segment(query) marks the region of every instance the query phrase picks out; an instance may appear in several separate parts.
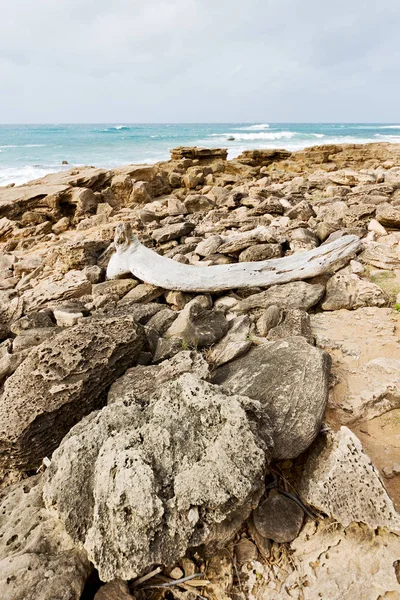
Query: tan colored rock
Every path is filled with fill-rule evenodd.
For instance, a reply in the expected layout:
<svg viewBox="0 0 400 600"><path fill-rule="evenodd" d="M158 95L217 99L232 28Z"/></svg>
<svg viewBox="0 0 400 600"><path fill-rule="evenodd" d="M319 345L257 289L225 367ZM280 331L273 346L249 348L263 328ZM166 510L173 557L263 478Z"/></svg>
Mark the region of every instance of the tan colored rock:
<svg viewBox="0 0 400 600"><path fill-rule="evenodd" d="M400 596L400 584L396 576L396 559L400 552L400 539L398 535L380 530L373 531L364 525L354 524L345 529L330 518L318 523L308 522L303 528L299 536L290 544L290 552L284 555L280 552L279 568L271 569L270 565L258 562L243 566L240 574L243 584L246 598L268 600L353 600L357 599L370 600L397 600Z"/></svg>
<svg viewBox="0 0 400 600"><path fill-rule="evenodd" d="M46 307L57 301L62 301L83 296L91 293L92 286L82 271L76 270L71 270L64 277L60 279L59 275L53 275L40 281L24 293L23 298L26 310L33 311Z"/></svg>
<svg viewBox="0 0 400 600"><path fill-rule="evenodd" d="M142 181L133 182L132 191L129 198L129 205L136 204L146 204L151 202L152 198L149 192L149 186L146 182Z"/></svg>
<svg viewBox="0 0 400 600"><path fill-rule="evenodd" d="M322 305L323 310L355 309L363 307L372 306L383 307L389 305L389 299L386 293L377 285L367 280L362 279L347 268L330 277L326 287L326 295Z"/></svg>
<svg viewBox="0 0 400 600"><path fill-rule="evenodd" d="M147 303L151 302L155 299L163 295L164 291L163 289L146 283L141 283L136 285L127 293L123 297L121 301L121 305L128 303L134 302L141 303ZM136 281L131 279L130 281Z"/></svg>
<svg viewBox="0 0 400 600"><path fill-rule="evenodd" d="M273 305L283 308L293 308L307 310L319 302L323 296L325 291L325 286L321 284L312 284L301 281L279 285L275 285L264 291L250 296L240 302L235 308L235 312L247 312L259 308L267 308Z"/></svg>
<svg viewBox="0 0 400 600"><path fill-rule="evenodd" d="M238 258L239 262L249 262L260 261L273 258L278 258L282 256L282 248L280 244L267 243L269 244L256 244L249 247L240 253Z"/></svg>

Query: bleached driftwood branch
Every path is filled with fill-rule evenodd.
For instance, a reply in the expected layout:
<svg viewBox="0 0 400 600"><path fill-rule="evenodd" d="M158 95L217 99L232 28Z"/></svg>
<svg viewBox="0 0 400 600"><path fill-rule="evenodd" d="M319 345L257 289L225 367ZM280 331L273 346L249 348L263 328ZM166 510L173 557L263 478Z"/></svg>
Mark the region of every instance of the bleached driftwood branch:
<svg viewBox="0 0 400 600"><path fill-rule="evenodd" d="M117 226L114 240L116 251L111 257L107 270L107 278L113 279L129 273L143 281L165 289L188 292L214 292L232 289L258 287L263 287L311 278L329 272L334 272L348 263L360 247L360 239L354 235L346 235L330 243L308 251L281 258L255 262L246 262L202 267L186 265L160 255L140 243L128 224L122 223Z"/></svg>

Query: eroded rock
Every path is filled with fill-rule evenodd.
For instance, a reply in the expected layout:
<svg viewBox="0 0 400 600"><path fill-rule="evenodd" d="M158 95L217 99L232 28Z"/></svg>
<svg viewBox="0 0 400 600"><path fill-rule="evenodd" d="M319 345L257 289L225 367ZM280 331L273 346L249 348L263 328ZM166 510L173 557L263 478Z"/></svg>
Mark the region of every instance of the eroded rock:
<svg viewBox="0 0 400 600"><path fill-rule="evenodd" d="M230 396L218 388L185 373L158 392L147 407L142 408L136 403L127 406L118 402L88 416L72 429L54 455L51 465L46 472L45 501L56 512L75 541L83 545L104 581L120 578L128 581L153 564L171 565L184 555L188 548L213 540L220 540L221 525L231 536L259 499L272 443L260 403L238 396Z"/></svg>

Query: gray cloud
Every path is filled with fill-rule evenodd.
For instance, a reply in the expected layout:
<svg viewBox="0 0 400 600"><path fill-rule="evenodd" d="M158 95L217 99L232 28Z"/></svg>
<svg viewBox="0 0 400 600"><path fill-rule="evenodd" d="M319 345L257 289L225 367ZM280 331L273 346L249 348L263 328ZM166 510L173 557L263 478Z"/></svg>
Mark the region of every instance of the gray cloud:
<svg viewBox="0 0 400 600"><path fill-rule="evenodd" d="M398 34L400 22L400 3L396 0L337 0L335 4L312 0L196 0L58 0L15 0L11 3L3 1L0 29L0 122L68 122L125 121L130 122L203 121L399 121L400 79L400 60Z"/></svg>

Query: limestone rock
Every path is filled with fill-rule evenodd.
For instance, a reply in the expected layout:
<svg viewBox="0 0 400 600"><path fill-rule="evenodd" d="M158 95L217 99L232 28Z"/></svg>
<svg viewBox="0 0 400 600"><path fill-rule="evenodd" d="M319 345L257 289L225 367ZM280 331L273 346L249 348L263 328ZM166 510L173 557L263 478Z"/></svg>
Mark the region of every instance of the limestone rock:
<svg viewBox="0 0 400 600"><path fill-rule="evenodd" d="M152 238L159 243L163 243L172 240L174 240L190 233L194 228L194 224L187 222L183 222L174 224L170 225L167 225L159 229L154 230L152 234Z"/></svg>
<svg viewBox="0 0 400 600"><path fill-rule="evenodd" d="M187 304L165 334L166 338L178 337L185 341L183 342L194 347L199 347L211 345L219 340L225 335L228 330L228 323L222 311L205 309L196 297Z"/></svg>
<svg viewBox="0 0 400 600"><path fill-rule="evenodd" d="M252 328L250 319L246 315L237 317L231 321L230 328L226 334L216 345L212 347L207 356L207 359L216 367L226 363L245 353L251 347L252 343L250 336L251 330Z"/></svg>
<svg viewBox="0 0 400 600"><path fill-rule="evenodd" d="M273 258L278 258L282 256L282 248L280 244L257 244L249 247L240 253L239 258L239 262L246 262L261 261Z"/></svg>
<svg viewBox="0 0 400 600"><path fill-rule="evenodd" d="M82 271L72 270L67 273L61 280L58 275L53 275L40 281L33 287L25 292L23 299L26 310L30 312L38 310L58 301L62 301L83 296L91 292L92 286Z"/></svg>
<svg viewBox="0 0 400 600"><path fill-rule="evenodd" d="M259 403L237 396L228 396L221 389L185 373L158 391L148 406L143 408L137 403L127 406L119 402L91 414L74 427L54 454L50 467L46 472L45 501L56 512L75 542L82 544L104 581L120 578L127 580L135 577L153 564L172 565L184 555L189 547L195 547L207 541L220 539L218 533L221 526L230 527L232 535L259 499L271 443L268 426Z"/></svg>
<svg viewBox="0 0 400 600"><path fill-rule="evenodd" d="M400 585L396 576L396 559L400 554L400 539L398 535L380 530L373 531L364 525L354 524L347 528L343 528L333 520L327 519L320 523L309 522L304 526L300 534L290 545L290 552L278 562L280 567L274 572L269 565L253 564L246 570L242 569L243 575L242 580L249 579L245 587L246 597L256 597L265 600L351 600L359 599L368 600L396 600L400 594Z"/></svg>
<svg viewBox="0 0 400 600"><path fill-rule="evenodd" d="M310 343L314 342L311 329L310 317L306 311L299 309L289 309L284 311L283 311L280 322L274 327L269 330L267 337L270 340L274 340L283 339L295 336L302 336Z"/></svg>
<svg viewBox="0 0 400 600"><path fill-rule="evenodd" d="M52 319L52 310L47 309L40 311L36 312L32 312L14 321L10 327L10 331L16 335L23 334L27 330L35 328L39 328L43 327L46 328L54 326L54 323Z"/></svg>
<svg viewBox="0 0 400 600"><path fill-rule="evenodd" d="M21 317L23 309L23 302L17 291L11 290L0 290L0 341L8 336L13 321L18 319Z"/></svg>
<svg viewBox="0 0 400 600"><path fill-rule="evenodd" d="M218 235L214 235L201 241L196 247L195 251L198 255L206 257L215 253L222 244L222 237Z"/></svg>
<svg viewBox="0 0 400 600"><path fill-rule="evenodd" d="M296 309L302 309L306 311L319 302L323 296L325 291L325 286L321 284L312 284L301 281L279 285L275 285L264 291L250 296L240 302L234 310L238 312L247 312L257 308L267 308L275 304L278 308Z"/></svg>
<svg viewBox="0 0 400 600"><path fill-rule="evenodd" d="M208 378L209 370L208 365L200 353L192 351L181 351L170 359L162 362L157 365L145 366L137 366L127 370L124 374L112 384L108 394L108 405L117 402L122 402L126 405L136 402L146 403L153 393L168 382L174 380L184 373L191 373L202 379Z"/></svg>
<svg viewBox="0 0 400 600"><path fill-rule="evenodd" d="M383 269L400 269L400 256L398 247L382 243L369 242L360 256L360 260L365 263L372 266Z"/></svg>
<svg viewBox="0 0 400 600"><path fill-rule="evenodd" d="M55 518L45 509L42 498L43 481L37 476L22 481L5 489L0 494L0 587L2 600L79 600L91 568L85 552L75 546L59 520Z"/></svg>
<svg viewBox="0 0 400 600"><path fill-rule="evenodd" d="M257 321L256 325L259 335L265 337L270 330L275 327L280 323L282 316L282 311L275 305L271 305L263 312Z"/></svg>
<svg viewBox="0 0 400 600"><path fill-rule="evenodd" d="M286 497L275 490L272 490L266 499L262 501L253 513L253 522L259 534L264 538L271 539L276 542L283 543L291 542L298 536L303 522L304 514L302 509L292 500Z"/></svg>
<svg viewBox="0 0 400 600"><path fill-rule="evenodd" d="M364 523L373 530L379 527L400 532L400 514L397 513L380 477L370 458L364 453L360 440L346 427L342 427L337 433L333 432L323 434L314 446L305 465L299 491L303 501L313 506L346 527L353 522Z"/></svg>
<svg viewBox="0 0 400 600"><path fill-rule="evenodd" d="M267 227L258 227L252 230L240 233L232 234L218 249L218 253L227 254L237 253L255 244L266 243L276 243L276 237L272 229Z"/></svg>
<svg viewBox="0 0 400 600"><path fill-rule="evenodd" d="M68 430L85 415L102 404L104 391L126 368L133 365L143 345L143 332L131 316L85 319L76 326L61 333L32 350L25 360L5 383L3 394L0 399L0 462L10 467L25 469L37 467L44 456L50 456Z"/></svg>
<svg viewBox="0 0 400 600"><path fill-rule="evenodd" d="M268 342L252 349L244 356L217 369L212 381L235 393L243 394L261 402L270 420L273 434L274 444L273 458L278 459L289 459L298 456L312 443L319 431L328 399L328 384L331 359L328 354L309 345L304 338L294 337L282 341Z"/></svg>
<svg viewBox="0 0 400 600"><path fill-rule="evenodd" d="M137 285L133 286L129 292L125 294L121 301L121 305L132 302L139 303L150 303L155 299L159 297L164 293L163 289L152 285L147 283L142 283Z"/></svg>
<svg viewBox="0 0 400 600"><path fill-rule="evenodd" d="M369 281L362 279L355 274L351 273L348 269L345 269L337 273L329 279L326 288L326 295L322 305L323 310L355 309L368 306L377 306L382 307L388 305L389 299L385 292L377 285Z"/></svg>
<svg viewBox="0 0 400 600"><path fill-rule="evenodd" d="M392 206L389 204L382 204L377 208L376 215L376 220L381 224L386 227L393 228L400 228L400 209Z"/></svg>

